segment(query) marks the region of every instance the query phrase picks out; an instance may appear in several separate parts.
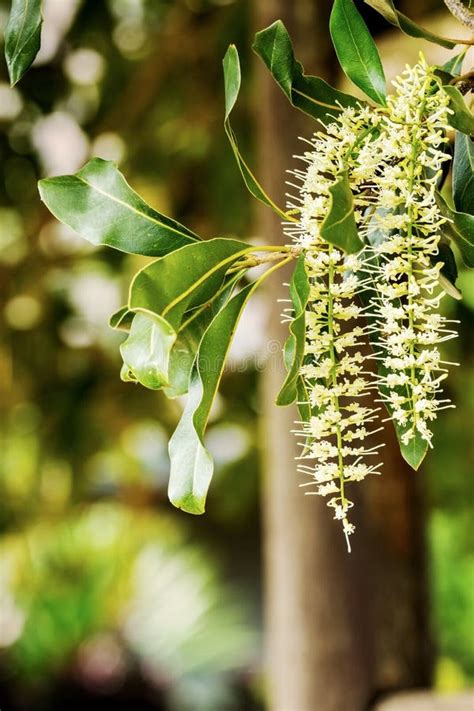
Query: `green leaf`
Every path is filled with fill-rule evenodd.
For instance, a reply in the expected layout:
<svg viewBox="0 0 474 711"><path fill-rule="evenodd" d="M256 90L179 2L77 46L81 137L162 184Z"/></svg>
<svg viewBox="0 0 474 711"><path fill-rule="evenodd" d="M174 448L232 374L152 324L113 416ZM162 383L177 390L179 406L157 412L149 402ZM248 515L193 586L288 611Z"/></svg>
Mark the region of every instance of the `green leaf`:
<svg viewBox="0 0 474 711"><path fill-rule="evenodd" d="M443 234L439 240L438 253L432 259L433 263L437 263L442 262L441 271L439 275L439 283L442 289L453 298L460 301L462 298L462 294L456 286L456 280L458 276L458 272L455 258L448 239Z"/></svg>
<svg viewBox="0 0 474 711"><path fill-rule="evenodd" d="M417 430L412 438L407 445L401 441L401 437L404 431L397 423L394 423L401 453L406 462L416 471L421 465L427 453L429 446L427 442L423 439Z"/></svg>
<svg viewBox="0 0 474 711"><path fill-rule="evenodd" d="M338 175L339 176L335 183L329 188L330 196L330 205L328 213L321 226L320 234L323 239L350 254L360 251L364 246L358 234L357 226L355 221L354 212L353 196L350 187L347 170Z"/></svg>
<svg viewBox="0 0 474 711"><path fill-rule="evenodd" d="M290 37L282 21L278 20L270 26L256 34L253 49L261 58L292 105L315 119L325 122L332 121L341 111L343 107L351 106L356 107L362 102L351 96L335 89L318 77L305 75L302 65L295 58Z"/></svg>
<svg viewBox="0 0 474 711"><path fill-rule="evenodd" d="M42 200L55 217L76 231L79 235L95 245L107 245L124 252L149 256L163 256L187 244L199 241L198 236L174 220L161 214L149 206L130 187L112 162L96 158L88 162L77 174L44 179L39 182L39 189Z"/></svg>
<svg viewBox="0 0 474 711"><path fill-rule="evenodd" d="M310 290L308 278L305 267L305 256L303 252L299 257L290 283L290 295L293 303L294 317L290 327L290 334L285 345L285 360L288 373L276 400L276 404L280 406L286 406L294 402L298 396L298 381L300 368L304 358L305 342L305 312Z"/></svg>
<svg viewBox="0 0 474 711"><path fill-rule="evenodd" d="M221 379L226 357L241 315L252 294L269 275L286 264L292 257L288 257L267 270L259 279L243 288L240 292L231 298L216 315L205 332L198 349L192 371L187 402L181 418L169 444L171 466L169 488L169 498L174 505L190 513L199 514L204 512L206 496L213 473L213 464L212 459L204 444L204 433L214 399Z"/></svg>
<svg viewBox="0 0 474 711"><path fill-rule="evenodd" d="M231 296L235 286L243 274L240 272L227 279L224 285L216 295L211 303L205 305L202 309L189 312L184 316L186 325L179 331L177 340L172 349L170 355L168 375L169 383L164 392L168 398L174 398L188 392L191 371L199 345L205 332L213 319L225 305ZM198 315L191 320L186 318L190 313L193 317L197 311Z"/></svg>
<svg viewBox="0 0 474 711"><path fill-rule="evenodd" d="M240 153L235 135L230 124L230 115L235 105L240 89L241 80L240 65L237 49L234 45L230 45L223 60L225 95L225 116L224 127L229 140L237 163L245 184L250 193L257 199L264 204L272 208L283 220L297 221L289 215L275 204L267 194L259 183Z"/></svg>
<svg viewBox="0 0 474 711"><path fill-rule="evenodd" d="M330 17L330 32L336 53L344 73L363 91L378 104L386 105L386 84L384 72L376 45L363 19L356 8L353 0L335 0Z"/></svg>
<svg viewBox="0 0 474 711"><path fill-rule="evenodd" d="M193 368L186 405L178 425L169 442L169 450L171 462L170 478L168 491L170 500L174 505L189 513L200 514L204 512L206 496L213 473L213 464L211 456L204 445L204 434L207 422L222 374L226 356L242 312L256 285L249 284L230 300L211 322L202 339Z"/></svg>
<svg viewBox="0 0 474 711"><path fill-rule="evenodd" d="M449 206L443 196L437 191L436 200L441 212L449 221L444 227L448 235L455 243L459 249L465 265L474 269L474 216L469 214L457 211Z"/></svg>
<svg viewBox="0 0 474 711"><path fill-rule="evenodd" d="M168 367L171 349L176 339L176 333L166 320L155 314L147 312L139 312L134 317L128 338L120 347L121 353L127 373L126 380L136 380L144 386L151 389L159 389L168 384Z"/></svg>
<svg viewBox="0 0 474 711"><path fill-rule="evenodd" d="M297 405L299 414L302 422L306 423L310 421L312 415L312 411L306 386L305 382L302 376L298 376L297 383Z"/></svg>
<svg viewBox="0 0 474 711"><path fill-rule="evenodd" d="M435 34L425 29L417 24L405 15L396 9L392 0L364 0L367 4L382 15L388 22L397 27L408 36L424 39L430 42L435 43L449 49L455 47L457 43L453 40Z"/></svg>
<svg viewBox="0 0 474 711"><path fill-rule="evenodd" d="M449 107L453 112L448 118L450 125L457 130L465 134L470 135L474 135L474 116L468 108L462 95L456 87L452 85L445 85L442 87L449 97Z"/></svg>
<svg viewBox="0 0 474 711"><path fill-rule="evenodd" d="M110 317L109 322L109 326L114 329L129 332L135 313L129 310L127 304L118 310Z"/></svg>
<svg viewBox="0 0 474 711"><path fill-rule="evenodd" d="M452 77L459 76L462 66L465 57L467 52L467 46L459 54L455 55L451 58L442 66L442 70L450 74Z"/></svg>
<svg viewBox="0 0 474 711"><path fill-rule="evenodd" d="M22 78L33 62L40 48L42 18L41 14L41 0L12 0L10 17L5 32L5 53L11 85L13 86Z"/></svg>
<svg viewBox="0 0 474 711"><path fill-rule="evenodd" d="M474 215L474 143L470 137L462 133L456 132L453 166L453 198L456 209L462 212Z"/></svg>
<svg viewBox="0 0 474 711"><path fill-rule="evenodd" d="M185 311L199 306L212 299L222 284L226 272L232 264L242 256L257 249L245 243L233 239L217 238L188 245L177 250L149 264L134 277L130 289L128 306L130 310L145 309L162 316L178 331L181 324Z"/></svg>

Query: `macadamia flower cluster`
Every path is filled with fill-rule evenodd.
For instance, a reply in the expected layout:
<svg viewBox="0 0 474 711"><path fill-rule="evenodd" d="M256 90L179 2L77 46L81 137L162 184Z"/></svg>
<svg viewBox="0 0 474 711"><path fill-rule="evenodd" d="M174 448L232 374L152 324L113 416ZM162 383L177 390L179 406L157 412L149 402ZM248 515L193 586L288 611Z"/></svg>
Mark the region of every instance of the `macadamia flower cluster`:
<svg viewBox="0 0 474 711"><path fill-rule="evenodd" d="M348 540L355 529L348 516L353 503L347 496L347 486L379 471L378 448L369 438L380 429L380 409L371 391L379 391L405 445L418 436L431 443L429 423L448 402L439 396L446 371L437 344L455 335L437 309L444 294L438 285L441 262L436 260L441 231L446 220L437 207L435 192L447 155L448 99L431 69L423 59L394 82L395 91L384 108L345 108L324 132L315 134L303 156L304 169L295 170L297 197L293 197L288 207L301 213L298 225L288 225L286 232L303 249L310 290L306 311L305 359L300 369L312 414L296 431L302 438L299 471L308 476L316 494L326 497ZM364 248L357 255L348 255L322 238L321 228L330 208L330 190L342 173L347 174L354 202L354 216ZM377 373L369 366L375 362L380 366Z"/></svg>

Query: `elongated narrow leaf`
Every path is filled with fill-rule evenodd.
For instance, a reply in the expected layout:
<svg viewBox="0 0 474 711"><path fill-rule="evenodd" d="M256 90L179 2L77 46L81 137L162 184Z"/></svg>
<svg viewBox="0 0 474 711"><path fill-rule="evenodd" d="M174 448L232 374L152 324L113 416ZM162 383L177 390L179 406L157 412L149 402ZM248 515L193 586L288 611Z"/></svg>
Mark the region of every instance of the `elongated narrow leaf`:
<svg viewBox="0 0 474 711"><path fill-rule="evenodd" d="M456 46L456 42L448 38L443 37L431 32L420 26L405 15L396 9L392 0L364 0L366 4L373 8L383 16L388 22L397 27L408 36L423 39L450 49Z"/></svg>
<svg viewBox="0 0 474 711"><path fill-rule="evenodd" d="M240 89L241 79L240 64L237 50L234 45L230 45L223 60L225 95L225 116L224 127L229 140L237 163L246 187L253 196L261 202L270 207L283 219L292 221L292 218L273 202L259 183L242 156L239 150L236 138L230 123L230 115L237 100Z"/></svg>
<svg viewBox="0 0 474 711"><path fill-rule="evenodd" d="M457 130L467 135L474 135L474 116L467 106L462 95L456 87L452 85L444 85L443 90L449 95L449 107L453 112L448 119L451 126Z"/></svg>
<svg viewBox="0 0 474 711"><path fill-rule="evenodd" d="M174 220L159 213L144 202L137 193L132 190L114 164L111 162L96 158L90 161L76 174L45 179L40 181L39 189L42 200L55 217L75 230L79 235L95 245L107 245L124 252L149 256L163 256L185 245L199 240L198 236Z"/></svg>
<svg viewBox="0 0 474 711"><path fill-rule="evenodd" d="M347 172L343 171L339 176L337 180L329 189L331 200L329 211L321 227L321 235L323 239L348 253L354 253L360 251L363 247L363 243L359 237L354 215L354 209L353 198L348 178Z"/></svg>
<svg viewBox="0 0 474 711"><path fill-rule="evenodd" d="M222 284L226 271L241 256L254 249L246 243L231 239L217 238L185 246L148 265L136 275L131 285L128 305L130 310L146 309L164 317L178 330L185 311L203 304L213 297Z"/></svg>
<svg viewBox="0 0 474 711"><path fill-rule="evenodd" d="M453 197L456 209L470 215L474 215L474 142L470 137L457 131L455 142L453 169Z"/></svg>
<svg viewBox="0 0 474 711"><path fill-rule="evenodd" d="M171 462L170 478L168 491L170 500L174 505L189 513L200 514L204 512L206 496L213 473L213 461L204 444L204 434L211 407L214 400L224 367L225 359L242 312L256 285L250 284L233 297L216 316L205 333L201 342L193 369L186 405L179 423L169 442L169 450Z"/></svg>
<svg viewBox="0 0 474 711"><path fill-rule="evenodd" d="M290 327L290 334L285 345L285 361L288 372L284 383L277 397L276 404L280 406L286 406L294 402L298 396L298 381L300 368L304 358L305 342L305 312L310 290L308 278L305 267L305 254L300 254L290 284L290 295L293 303L294 315Z"/></svg>
<svg viewBox="0 0 474 711"><path fill-rule="evenodd" d="M187 313L184 317L184 326L182 325L170 354L168 377L169 382L163 393L170 399L188 393L191 372L195 357L204 334L214 318L229 300L236 284L243 275L242 272L227 278L224 286L210 303L199 309Z"/></svg>
<svg viewBox="0 0 474 711"><path fill-rule="evenodd" d="M120 348L126 372L126 380L136 380L144 386L151 389L160 389L169 384L168 375L168 369L171 350L176 339L176 333L166 320L155 314L147 312L139 312L134 317L128 337Z"/></svg>
<svg viewBox="0 0 474 711"><path fill-rule="evenodd" d="M353 0L335 0L330 17L330 31L335 50L341 66L345 74L368 96L380 105L386 105L386 84L384 72L376 45L363 19L356 8Z"/></svg>
<svg viewBox="0 0 474 711"><path fill-rule="evenodd" d="M23 76L34 60L40 48L41 30L42 19L41 14L41 0L12 0L10 17L5 32L5 53L11 85L15 85Z"/></svg>
<svg viewBox="0 0 474 711"><path fill-rule="evenodd" d="M436 196L437 202L441 212L449 221L445 226L446 233L455 243L459 249L464 262L469 268L474 268L474 216L469 214L457 211L449 206L441 194L437 192Z"/></svg>
<svg viewBox="0 0 474 711"><path fill-rule="evenodd" d="M290 37L282 21L278 20L271 25L256 34L253 49L261 58L270 71L273 77L293 106L314 118L326 122L330 121L341 112L342 107L357 106L361 101L332 87L323 80L317 77L305 75L302 65L295 58Z"/></svg>

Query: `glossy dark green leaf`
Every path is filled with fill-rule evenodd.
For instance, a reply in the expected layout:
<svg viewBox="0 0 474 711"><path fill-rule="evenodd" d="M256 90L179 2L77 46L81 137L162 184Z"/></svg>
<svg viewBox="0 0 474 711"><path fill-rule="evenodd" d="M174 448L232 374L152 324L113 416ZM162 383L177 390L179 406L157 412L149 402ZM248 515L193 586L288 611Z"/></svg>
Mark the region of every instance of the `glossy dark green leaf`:
<svg viewBox="0 0 474 711"><path fill-rule="evenodd" d="M341 66L345 74L368 96L380 105L386 105L386 82L382 65L376 45L363 19L356 8L353 0L335 0L330 17L330 31L335 50Z"/></svg>
<svg viewBox="0 0 474 711"><path fill-rule="evenodd" d="M133 319L128 337L121 345L120 349L127 375L127 380L135 380L144 386L151 389L160 389L169 384L168 375L169 360L172 347L176 339L176 333L167 321L158 315L148 312L138 312Z"/></svg>
<svg viewBox="0 0 474 711"><path fill-rule="evenodd" d="M170 500L174 505L189 513L200 514L204 512L206 496L213 473L213 462L210 454L204 444L204 433L223 370L225 359L242 312L255 287L250 283L228 302L213 320L204 335L199 347L192 373L186 405L179 423L169 442L169 450L171 462L170 478L168 491Z"/></svg>
<svg viewBox="0 0 474 711"><path fill-rule="evenodd" d="M339 176L335 183L329 189L331 201L328 213L321 227L321 235L323 239L348 253L354 253L360 251L364 246L358 234L357 226L355 221L353 197L348 178L347 171L343 171Z"/></svg>
<svg viewBox="0 0 474 711"><path fill-rule="evenodd" d="M453 113L449 115L448 119L451 126L457 130L467 135L474 135L474 116L468 108L462 95L456 87L452 85L444 85L443 90L449 95L449 107Z"/></svg>
<svg viewBox="0 0 474 711"><path fill-rule="evenodd" d="M149 264L136 275L131 285L128 306L130 310L145 309L162 316L177 330L181 323L185 311L199 306L212 299L222 284L227 270L242 256L256 249L245 243L233 239L217 238L212 240L204 241L185 246Z"/></svg>
<svg viewBox="0 0 474 711"><path fill-rule="evenodd" d="M304 358L305 344L305 312L310 290L308 278L305 267L305 254L300 254L290 284L290 294L293 306L294 314L290 327L290 334L285 345L285 360L288 373L276 400L276 404L280 406L286 406L298 399L298 381L300 368Z"/></svg>
<svg viewBox="0 0 474 711"><path fill-rule="evenodd" d="M5 32L5 53L11 85L15 85L22 77L32 64L40 48L42 18L41 14L41 0L12 0L10 16Z"/></svg>
<svg viewBox="0 0 474 711"><path fill-rule="evenodd" d="M261 202L270 207L284 220L295 221L286 212L275 204L259 183L242 156L239 150L236 138L230 123L230 115L235 105L240 89L241 79L240 64L237 50L234 45L230 45L223 60L225 95L225 116L224 127L229 140L237 163L246 187L253 196Z"/></svg>
<svg viewBox="0 0 474 711"><path fill-rule="evenodd" d="M41 198L55 217L69 226L85 239L96 245L107 245L124 252L153 256L163 256L187 244L199 241L198 236L174 220L159 213L144 202L137 193L132 190L114 164L111 162L96 158L88 162L76 175L62 176L40 180L39 187Z"/></svg>
<svg viewBox="0 0 474 711"><path fill-rule="evenodd" d="M453 197L455 206L458 211L466 213L470 215L474 215L474 142L470 137L457 131L455 143L453 166Z"/></svg>
<svg viewBox="0 0 474 711"><path fill-rule="evenodd" d="M437 202L441 212L449 221L445 224L444 228L446 233L455 243L459 249L465 265L474 269L474 216L469 214L457 211L449 206L443 196L438 192L436 196Z"/></svg>
<svg viewBox="0 0 474 711"><path fill-rule="evenodd" d="M302 65L295 58L290 37L284 25L281 20L277 20L272 25L256 34L253 49L262 59L276 81L293 106L314 118L326 122L330 121L341 112L341 107L356 106L362 102L351 96L335 89L318 77L305 75Z"/></svg>
<svg viewBox="0 0 474 711"><path fill-rule="evenodd" d="M366 4L373 8L383 16L388 22L397 27L408 36L423 39L450 49L456 46L456 42L448 38L443 37L429 31L420 26L405 15L396 9L392 0L364 0Z"/></svg>

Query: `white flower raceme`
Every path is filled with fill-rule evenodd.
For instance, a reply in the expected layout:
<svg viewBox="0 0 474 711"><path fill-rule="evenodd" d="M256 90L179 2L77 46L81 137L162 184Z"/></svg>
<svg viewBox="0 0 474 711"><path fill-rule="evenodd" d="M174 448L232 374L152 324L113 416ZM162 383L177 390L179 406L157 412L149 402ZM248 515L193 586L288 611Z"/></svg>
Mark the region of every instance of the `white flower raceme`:
<svg viewBox="0 0 474 711"><path fill-rule="evenodd" d="M303 437L302 452L299 459L309 463L299 464L299 471L311 477L310 484L316 485L316 491L308 492L330 497L327 504L334 509L334 517L342 522L349 548L349 537L355 526L349 521L348 513L353 503L347 496L347 484L363 480L370 473L378 473L379 464L368 464L365 458L376 453L377 448L365 444L377 417L377 409L363 404L371 388L370 376L366 371L367 337L371 328L363 319L365 309L355 301L357 293L368 286L368 280L363 276L361 259L356 256L345 256L342 251L324 242L320 234L321 225L328 212L330 204L329 190L342 170L348 170L350 184L355 194L356 216L360 227L364 225L366 200L361 186L372 178L378 162L376 151L364 137L368 127L377 123L378 115L367 109L345 109L337 119L327 127L327 133L316 134L310 143L311 149L302 157L307 169L293 172L298 179L300 224L286 229L295 242L304 248L306 268L310 284L310 294L306 311L306 335L305 360L301 370L313 414L308 422L302 422L297 434Z"/></svg>
<svg viewBox="0 0 474 711"><path fill-rule="evenodd" d="M419 63L393 82L396 92L388 98L388 107L381 120L382 137L379 141L380 162L372 181L377 209L365 233L378 255L377 294L373 301L373 309L378 315L377 323L380 334L381 358L385 373L380 379L383 400L388 404L394 420L402 430L402 442L407 445L417 433L431 445L432 434L428 423L435 418L438 411L449 405L447 400L439 398L440 384L447 374L437 344L457 335L448 326L448 321L437 313L444 292L439 289L440 262L434 264L433 257L437 256L441 229L446 221L438 208L435 195L443 164L449 157L444 150L449 112L447 95L442 91L432 70L421 57Z"/></svg>
<svg viewBox="0 0 474 711"><path fill-rule="evenodd" d="M378 472L380 464L369 464L366 458L377 453L378 447L365 443L368 437L380 429L375 426L379 410L364 399L379 386L384 401L401 432L402 443L408 444L416 433L430 443L431 433L428 424L448 402L437 397L446 373L437 344L456 335L447 326L449 322L437 312L443 293L438 287L441 264L437 261L440 230L446 221L436 203L436 189L447 154L444 149L449 110L448 99L433 72L422 59L394 82L396 92L383 108L347 108L309 142L310 148L302 157L306 168L292 172L299 183L288 207L300 213L299 224L286 227L286 232L303 251L311 289L306 311L305 359L300 370L311 411L309 421L301 423L297 434L303 436L300 471L310 476L316 494L327 497L335 518L341 520L346 539L355 530L347 515L353 503L347 496L347 483L363 480L369 474ZM357 255L348 256L323 240L320 229L331 207L330 189L343 171L347 174L354 199L354 216L365 248ZM381 375L370 374L366 361L373 356L382 362ZM368 355L367 337L377 344L375 356ZM364 296L363 305L357 297Z"/></svg>

